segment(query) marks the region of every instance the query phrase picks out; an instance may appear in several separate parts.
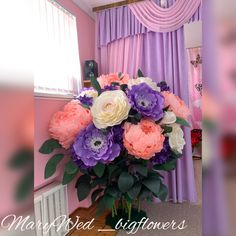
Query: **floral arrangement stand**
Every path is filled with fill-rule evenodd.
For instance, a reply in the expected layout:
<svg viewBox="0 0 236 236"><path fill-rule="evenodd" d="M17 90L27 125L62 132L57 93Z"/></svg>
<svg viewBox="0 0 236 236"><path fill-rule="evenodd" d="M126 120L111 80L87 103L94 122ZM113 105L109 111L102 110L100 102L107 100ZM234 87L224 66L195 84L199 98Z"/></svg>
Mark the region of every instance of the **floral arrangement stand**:
<svg viewBox="0 0 236 236"><path fill-rule="evenodd" d="M141 218L147 218L147 213L142 210L136 208L132 208L128 209L128 211L122 208L119 208L117 211L112 213L106 217L106 222L105 220L106 225L110 226L111 228L115 229L118 222L119 222L121 218L123 222L129 222L130 225L133 222L139 222L143 219ZM141 224L140 226L142 226Z"/></svg>
<svg viewBox="0 0 236 236"><path fill-rule="evenodd" d="M83 201L90 195L92 204L98 200L97 215L102 214L106 209L110 209L111 213L106 222L113 227L120 217L124 218L131 222L137 220L146 215L140 208L140 201L152 201L155 197L164 202L168 194L168 189L163 183L163 177L159 171L170 171L175 169L177 161L181 156L185 143L183 130L181 126L190 126L187 120L190 114L189 110L181 99L172 93L165 82L156 83L149 78L144 76L139 69L138 78L132 78L121 73L117 74L104 75L98 78L91 78L92 88L83 89L79 95L65 106L62 111L56 112L50 121L49 132L52 138L44 142L39 151L44 154L51 154L54 150L58 150L47 163L45 169L45 178L49 178L55 173L57 166L63 159L67 159L62 180L62 184L69 184L74 178L78 178L75 185L79 201Z"/></svg>

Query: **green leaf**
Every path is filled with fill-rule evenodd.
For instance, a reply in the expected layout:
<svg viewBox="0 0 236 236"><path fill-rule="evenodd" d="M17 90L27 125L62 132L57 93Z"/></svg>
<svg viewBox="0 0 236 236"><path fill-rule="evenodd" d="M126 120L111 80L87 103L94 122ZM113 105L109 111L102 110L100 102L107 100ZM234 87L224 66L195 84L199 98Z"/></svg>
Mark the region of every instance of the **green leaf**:
<svg viewBox="0 0 236 236"><path fill-rule="evenodd" d="M101 215L104 211L104 210L108 208L109 209L110 209L114 206L115 200L115 198L114 198L108 194L107 194L105 195L104 195L102 199L100 201L97 208L97 216Z"/></svg>
<svg viewBox="0 0 236 236"><path fill-rule="evenodd" d="M87 198L92 188L91 189L91 185L90 183L91 179L90 176L86 175L81 175L83 176L80 176L76 184L77 192L77 194L79 201L82 201Z"/></svg>
<svg viewBox="0 0 236 236"><path fill-rule="evenodd" d="M132 166L134 167L136 172L137 172L143 176L146 177L148 173L148 169L147 166L145 166L141 164L136 164Z"/></svg>
<svg viewBox="0 0 236 236"><path fill-rule="evenodd" d="M71 159L70 161L66 163L65 167L65 171L69 174L71 175L77 172L78 168L79 169L75 162Z"/></svg>
<svg viewBox="0 0 236 236"><path fill-rule="evenodd" d="M149 172L149 177L152 178L158 179L163 178L164 178L159 172L152 170Z"/></svg>
<svg viewBox="0 0 236 236"><path fill-rule="evenodd" d="M110 179L115 170L119 169L118 168L118 166L114 165L109 165L107 166L108 170L108 174L109 178Z"/></svg>
<svg viewBox="0 0 236 236"><path fill-rule="evenodd" d="M145 77L142 72L140 68L138 71L138 77Z"/></svg>
<svg viewBox="0 0 236 236"><path fill-rule="evenodd" d="M142 184L140 183L136 183L128 192L129 197L133 199L137 198L137 197L139 194L141 190Z"/></svg>
<svg viewBox="0 0 236 236"><path fill-rule="evenodd" d="M120 87L121 90L125 92L126 91L128 87L127 84L121 84Z"/></svg>
<svg viewBox="0 0 236 236"><path fill-rule="evenodd" d="M86 183L80 183L78 186L77 190L77 194L79 201L81 201L85 200L88 196L91 190L91 185Z"/></svg>
<svg viewBox="0 0 236 236"><path fill-rule="evenodd" d="M160 189L160 185L161 183L160 179L154 178L149 178L144 180L143 179L142 184L152 192L157 195Z"/></svg>
<svg viewBox="0 0 236 236"><path fill-rule="evenodd" d="M134 124L138 124L136 123L140 122L141 118L142 120L142 115L138 113L132 114L133 113L129 114L129 118L128 116L130 122Z"/></svg>
<svg viewBox="0 0 236 236"><path fill-rule="evenodd" d="M109 130L104 128L105 129L99 129L101 130L104 135L105 133L105 135L109 133Z"/></svg>
<svg viewBox="0 0 236 236"><path fill-rule="evenodd" d="M157 170L161 170L170 171L175 169L176 168L177 160L175 159L173 159L169 161L164 164L160 165L158 165L154 166L154 169Z"/></svg>
<svg viewBox="0 0 236 236"><path fill-rule="evenodd" d="M105 171L105 165L100 163L98 163L93 169L94 172L99 178L102 177Z"/></svg>
<svg viewBox="0 0 236 236"><path fill-rule="evenodd" d="M191 127L189 123L185 120L179 117L176 118L176 123L187 127Z"/></svg>
<svg viewBox="0 0 236 236"><path fill-rule="evenodd" d="M140 113L136 113L134 117L138 122L142 119L142 115Z"/></svg>
<svg viewBox="0 0 236 236"><path fill-rule="evenodd" d="M46 165L44 174L44 178L46 179L50 177L56 172L56 168L59 163L63 158L64 156L64 154L57 154L55 155L51 158L49 160Z"/></svg>
<svg viewBox="0 0 236 236"><path fill-rule="evenodd" d="M158 192L157 196L162 202L166 200L168 193L168 188L162 183L161 183L159 192Z"/></svg>
<svg viewBox="0 0 236 236"><path fill-rule="evenodd" d="M111 85L114 86L118 86L121 85L117 82L111 82Z"/></svg>
<svg viewBox="0 0 236 236"><path fill-rule="evenodd" d="M148 195L146 199L148 201L146 202L152 203L153 201L153 195Z"/></svg>
<svg viewBox="0 0 236 236"><path fill-rule="evenodd" d="M142 189L141 190L138 198L142 200L145 200L149 195L150 197L150 189L149 191L146 187L142 187Z"/></svg>
<svg viewBox="0 0 236 236"><path fill-rule="evenodd" d="M80 168L80 172L84 174L87 174L88 176L89 172L87 169Z"/></svg>
<svg viewBox="0 0 236 236"><path fill-rule="evenodd" d="M125 193L124 197L126 201L128 204L133 202L133 199L127 194L129 193Z"/></svg>
<svg viewBox="0 0 236 236"><path fill-rule="evenodd" d="M60 148L61 148L61 146L57 140L53 139L49 139L45 141L42 145L39 150L40 153L44 154L48 154L52 153L55 149Z"/></svg>
<svg viewBox="0 0 236 236"><path fill-rule="evenodd" d="M171 133L173 129L172 127L168 126L162 126L162 127L164 131L163 132L164 134L169 133Z"/></svg>
<svg viewBox="0 0 236 236"><path fill-rule="evenodd" d="M164 108L163 111L168 111L170 106L168 106Z"/></svg>
<svg viewBox="0 0 236 236"><path fill-rule="evenodd" d="M98 196L102 193L103 189L97 189L92 193L91 198L92 203L94 203L97 199Z"/></svg>
<svg viewBox="0 0 236 236"><path fill-rule="evenodd" d="M18 202L21 202L25 200L33 194L34 178L34 173L33 171L29 171L19 182L16 188L16 190L15 197Z"/></svg>
<svg viewBox="0 0 236 236"><path fill-rule="evenodd" d="M79 183L84 182L90 184L91 180L91 177L89 175L85 174L83 175L81 175L78 179L76 183L75 187L78 188L78 184L81 184Z"/></svg>
<svg viewBox="0 0 236 236"><path fill-rule="evenodd" d="M99 96L101 93L101 87L99 83L95 77L92 77L91 79L91 83L93 87L97 90Z"/></svg>
<svg viewBox="0 0 236 236"><path fill-rule="evenodd" d="M172 150L171 152L171 156L175 159L177 159L181 157L183 155L181 154L177 151L176 150Z"/></svg>
<svg viewBox="0 0 236 236"><path fill-rule="evenodd" d="M154 170L152 170L151 174L150 172L150 177L155 178L161 179L160 178L164 179L164 176L160 174L160 173Z"/></svg>
<svg viewBox="0 0 236 236"><path fill-rule="evenodd" d="M87 109L90 109L90 106L85 104L80 104L81 106Z"/></svg>
<svg viewBox="0 0 236 236"><path fill-rule="evenodd" d="M62 184L65 185L71 182L79 172L78 168L75 173L69 174L69 173L65 171L63 177Z"/></svg>
<svg viewBox="0 0 236 236"><path fill-rule="evenodd" d="M125 193L126 192L133 186L134 182L134 180L132 176L127 172L122 172L120 176L119 177L118 182L118 186L121 191L121 192Z"/></svg>
<svg viewBox="0 0 236 236"><path fill-rule="evenodd" d="M107 182L107 178L105 177L101 177L103 178L97 178L93 180L92 185L91 183L92 188L96 187L98 185L106 186Z"/></svg>
<svg viewBox="0 0 236 236"><path fill-rule="evenodd" d="M116 178L117 180L118 176L121 176L119 175L123 172L122 171L121 167L118 167L118 168L114 170L109 178L111 180L114 178Z"/></svg>
<svg viewBox="0 0 236 236"><path fill-rule="evenodd" d="M112 186L108 187L105 191L105 194L109 194L111 196L115 198L118 198L121 194L118 188L114 186Z"/></svg>
<svg viewBox="0 0 236 236"><path fill-rule="evenodd" d="M15 153L10 160L9 165L11 168L16 169L20 169L32 164L34 159L33 158L33 154L32 150L24 149L22 149Z"/></svg>

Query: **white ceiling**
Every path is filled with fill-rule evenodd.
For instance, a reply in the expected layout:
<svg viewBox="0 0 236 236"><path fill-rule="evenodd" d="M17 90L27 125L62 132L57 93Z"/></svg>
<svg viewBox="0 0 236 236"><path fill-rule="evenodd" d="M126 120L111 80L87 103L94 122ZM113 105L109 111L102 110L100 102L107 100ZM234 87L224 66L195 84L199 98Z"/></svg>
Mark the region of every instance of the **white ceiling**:
<svg viewBox="0 0 236 236"><path fill-rule="evenodd" d="M105 5L110 4L112 3L122 1L120 0L71 0L77 5L84 11L93 18L95 18L95 15L92 10L95 7L101 6Z"/></svg>

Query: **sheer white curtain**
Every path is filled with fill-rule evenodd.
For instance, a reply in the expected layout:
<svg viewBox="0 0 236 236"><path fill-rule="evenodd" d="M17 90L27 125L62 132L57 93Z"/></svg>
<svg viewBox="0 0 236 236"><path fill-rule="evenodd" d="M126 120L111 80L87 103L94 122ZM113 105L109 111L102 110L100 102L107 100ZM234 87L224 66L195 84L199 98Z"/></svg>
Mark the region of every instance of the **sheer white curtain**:
<svg viewBox="0 0 236 236"><path fill-rule="evenodd" d="M81 78L81 72L78 45L76 18L53 0L34 0L35 22L37 24L36 31L36 53L35 76L35 93L58 94L63 95L74 94L82 87Z"/></svg>

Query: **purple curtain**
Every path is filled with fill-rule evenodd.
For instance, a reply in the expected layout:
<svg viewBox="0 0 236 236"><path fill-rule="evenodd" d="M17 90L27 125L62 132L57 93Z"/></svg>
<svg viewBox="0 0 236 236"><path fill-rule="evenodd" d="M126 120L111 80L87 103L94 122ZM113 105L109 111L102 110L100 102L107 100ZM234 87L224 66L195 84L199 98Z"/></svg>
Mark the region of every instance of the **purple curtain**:
<svg viewBox="0 0 236 236"><path fill-rule="evenodd" d="M139 34L143 34L151 31L141 24L132 12L128 6L121 6L123 7L113 8L98 12L96 16L96 26L97 30L96 35L96 44L98 48L106 46L113 41L123 38ZM201 12L202 6L200 5L198 9L189 21L189 22L196 21L200 20L202 16ZM170 7L177 0L169 0L167 6ZM160 4L160 0L154 0L159 6Z"/></svg>
<svg viewBox="0 0 236 236"><path fill-rule="evenodd" d="M189 100L188 87L188 74L184 41L184 31L183 27L176 31L168 33L161 33L149 32L144 35L141 69L146 76L150 77L157 82L164 80L168 83L172 91L183 99L187 105ZM182 202L185 200L192 202L196 202L196 196L194 174L192 155L191 142L190 128L185 128L184 132L185 134L186 143L182 159L178 160L177 169L169 173L165 173L165 180L169 188L169 199L173 200L173 202Z"/></svg>
<svg viewBox="0 0 236 236"><path fill-rule="evenodd" d="M121 6L123 7L114 8L102 11L97 13L96 17L97 29L97 39L96 39L98 47L107 46L107 44L119 39L144 33L145 33L151 30L149 30L138 21L131 11L127 6Z"/></svg>
<svg viewBox="0 0 236 236"><path fill-rule="evenodd" d="M139 34L137 35L128 37L120 39L108 44L106 47L102 47L99 49L100 61L100 68L102 72L101 74L107 74L111 72L117 73L121 72L127 74L128 74L133 77L136 77L138 69L139 68L140 68L142 56L143 42L143 34Z"/></svg>

